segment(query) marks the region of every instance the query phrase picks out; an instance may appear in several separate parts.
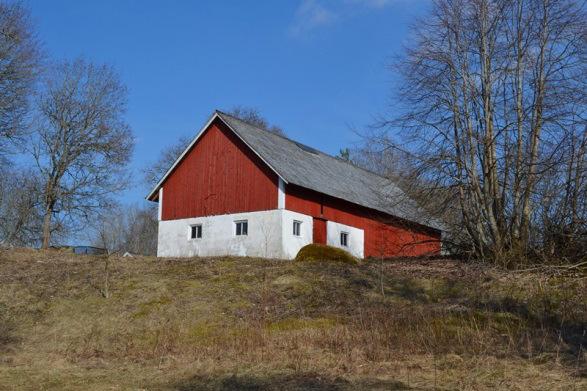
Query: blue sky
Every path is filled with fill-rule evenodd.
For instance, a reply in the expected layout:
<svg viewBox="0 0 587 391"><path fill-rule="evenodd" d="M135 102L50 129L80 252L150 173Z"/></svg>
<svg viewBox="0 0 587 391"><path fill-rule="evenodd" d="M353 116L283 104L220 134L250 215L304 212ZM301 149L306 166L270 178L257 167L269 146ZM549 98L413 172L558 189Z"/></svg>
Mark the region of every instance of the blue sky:
<svg viewBox="0 0 587 391"><path fill-rule="evenodd" d="M393 55L399 54L409 38L408 27L414 18L424 13L429 2L422 0L404 0L178 1L84 1L28 0L34 22L48 54L55 59L69 59L82 56L92 61L113 64L129 89L129 107L127 119L138 139L131 169L138 171L158 156L160 150L185 135L194 136L215 108L228 110L236 105L256 107L272 123L280 126L292 138L332 154L359 141L352 129L366 126L373 122L373 117L388 109L395 76L386 67ZM141 202L147 190L138 184L121 197L123 202Z"/></svg>

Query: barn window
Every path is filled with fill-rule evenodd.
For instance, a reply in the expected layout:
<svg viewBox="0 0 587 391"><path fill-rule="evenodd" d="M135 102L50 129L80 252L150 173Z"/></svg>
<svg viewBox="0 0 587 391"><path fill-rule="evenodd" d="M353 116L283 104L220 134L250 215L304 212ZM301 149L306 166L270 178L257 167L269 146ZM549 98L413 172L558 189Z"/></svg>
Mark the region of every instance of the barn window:
<svg viewBox="0 0 587 391"><path fill-rule="evenodd" d="M248 221L246 220L240 220L242 221L237 221L235 222L236 230L236 235L239 236L248 235Z"/></svg>
<svg viewBox="0 0 587 391"><path fill-rule="evenodd" d="M301 221L294 220L293 223L293 235L296 236L301 236Z"/></svg>
<svg viewBox="0 0 587 391"><path fill-rule="evenodd" d="M190 228L190 238L193 239L197 239L202 238L202 225L200 224L196 225L192 225Z"/></svg>
<svg viewBox="0 0 587 391"><path fill-rule="evenodd" d="M347 247L348 245L348 233L346 232L341 232L340 237L340 242L341 246Z"/></svg>

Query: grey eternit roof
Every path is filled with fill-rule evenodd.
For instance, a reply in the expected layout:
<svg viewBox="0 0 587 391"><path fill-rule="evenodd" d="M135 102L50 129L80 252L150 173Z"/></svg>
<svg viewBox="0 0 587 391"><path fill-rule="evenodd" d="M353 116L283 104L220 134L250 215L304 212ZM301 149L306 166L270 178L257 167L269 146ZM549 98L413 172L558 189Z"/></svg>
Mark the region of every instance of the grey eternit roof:
<svg viewBox="0 0 587 391"><path fill-rule="evenodd" d="M345 161L286 138L256 127L227 114L217 111L218 116L259 155L267 163L288 183L296 185L388 214L396 217L440 230L442 226L439 222L431 218L411 199L396 185L388 179L358 167Z"/></svg>

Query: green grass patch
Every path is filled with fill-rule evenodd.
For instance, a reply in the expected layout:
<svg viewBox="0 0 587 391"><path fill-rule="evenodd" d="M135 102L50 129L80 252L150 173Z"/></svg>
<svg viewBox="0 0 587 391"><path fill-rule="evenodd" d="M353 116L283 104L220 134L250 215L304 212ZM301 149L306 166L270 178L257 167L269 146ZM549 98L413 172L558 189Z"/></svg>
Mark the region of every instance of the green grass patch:
<svg viewBox="0 0 587 391"><path fill-rule="evenodd" d="M150 301L143 303L139 304L139 310L134 313L132 317L136 319L144 317L155 311L159 310L159 309L172 303L172 300L168 297L161 297L159 298L150 300Z"/></svg>

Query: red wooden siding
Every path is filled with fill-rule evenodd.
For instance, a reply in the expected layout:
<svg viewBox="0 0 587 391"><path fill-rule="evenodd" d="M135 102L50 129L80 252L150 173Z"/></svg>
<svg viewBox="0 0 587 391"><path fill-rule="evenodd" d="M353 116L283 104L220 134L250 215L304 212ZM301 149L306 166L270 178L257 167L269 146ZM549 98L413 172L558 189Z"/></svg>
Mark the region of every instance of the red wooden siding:
<svg viewBox="0 0 587 391"><path fill-rule="evenodd" d="M313 243L322 244L327 244L327 231L326 220L321 218L313 217Z"/></svg>
<svg viewBox="0 0 587 391"><path fill-rule="evenodd" d="M430 254L438 254L440 250L440 235L438 231L404 223L385 214L338 199L290 184L286 188L286 209L340 223L355 227L364 230L364 253L366 257L415 256Z"/></svg>
<svg viewBox="0 0 587 391"><path fill-rule="evenodd" d="M231 131L221 121L216 120L204 132L191 150L176 167L163 184L163 203L162 220L168 220L213 215L277 209L277 185L278 177Z"/></svg>

